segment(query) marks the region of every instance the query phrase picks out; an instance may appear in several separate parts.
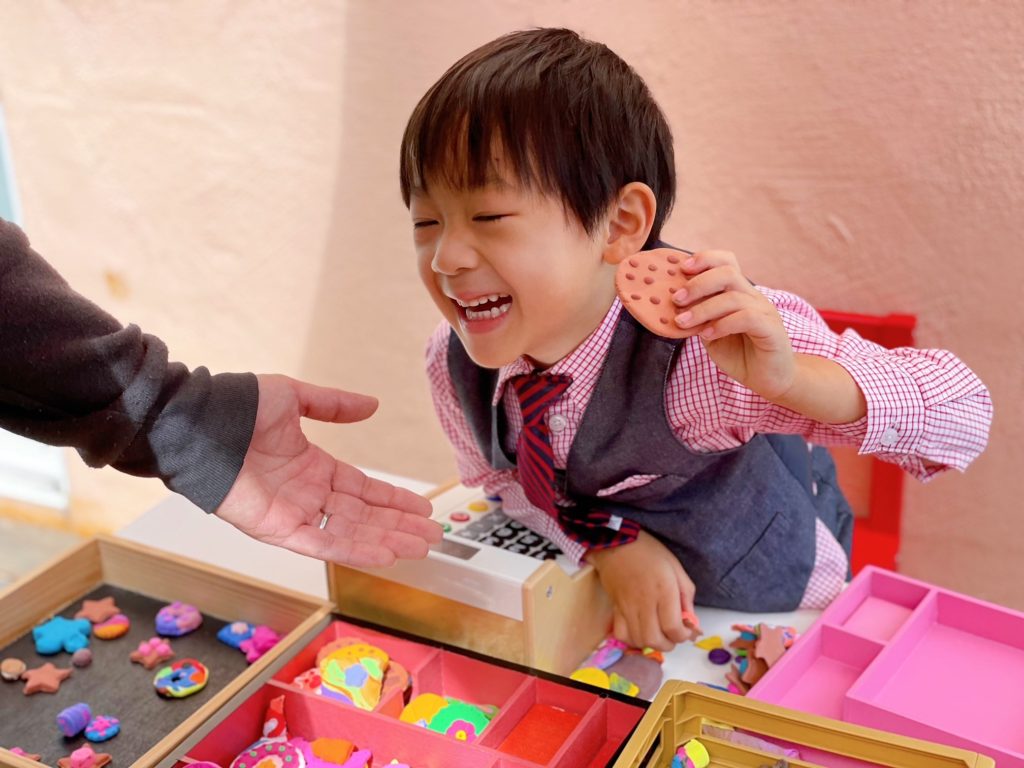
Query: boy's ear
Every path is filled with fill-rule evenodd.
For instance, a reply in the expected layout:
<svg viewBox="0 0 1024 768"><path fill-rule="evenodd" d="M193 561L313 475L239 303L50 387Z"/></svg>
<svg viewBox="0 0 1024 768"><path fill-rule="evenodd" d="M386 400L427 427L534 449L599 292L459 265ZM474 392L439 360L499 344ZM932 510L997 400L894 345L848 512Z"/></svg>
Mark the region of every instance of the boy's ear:
<svg viewBox="0 0 1024 768"><path fill-rule="evenodd" d="M609 210L606 238L602 254L604 261L610 264L616 264L641 250L650 233L656 213L656 198L651 188L642 182L631 182L620 189Z"/></svg>

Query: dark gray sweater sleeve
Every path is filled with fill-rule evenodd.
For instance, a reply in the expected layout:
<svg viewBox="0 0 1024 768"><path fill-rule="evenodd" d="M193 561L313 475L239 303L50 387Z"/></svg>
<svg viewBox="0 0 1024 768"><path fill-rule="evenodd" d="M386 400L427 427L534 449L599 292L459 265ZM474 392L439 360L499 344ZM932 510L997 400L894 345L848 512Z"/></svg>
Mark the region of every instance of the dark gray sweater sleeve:
<svg viewBox="0 0 1024 768"><path fill-rule="evenodd" d="M166 344L132 324L126 327L75 291L33 250L21 229L0 219L0 427L47 444L74 447L91 467L110 466L130 474L157 478L210 513L219 506L238 474L252 435L258 402L258 381L252 373L211 375L204 366L190 372L183 364L169 362Z"/></svg>

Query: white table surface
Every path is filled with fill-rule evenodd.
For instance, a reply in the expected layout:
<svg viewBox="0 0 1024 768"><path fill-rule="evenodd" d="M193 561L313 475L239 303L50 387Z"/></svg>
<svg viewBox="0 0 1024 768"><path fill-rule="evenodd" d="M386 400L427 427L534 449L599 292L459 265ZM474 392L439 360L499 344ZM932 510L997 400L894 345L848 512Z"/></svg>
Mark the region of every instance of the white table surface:
<svg viewBox="0 0 1024 768"><path fill-rule="evenodd" d="M207 514L180 496L171 495L116 533L119 537L189 557L323 599L328 599L326 572L323 562L254 540L215 516ZM697 606L697 612L705 637L718 634L726 645L737 636L732 624L756 624L760 622L794 627L800 632L806 630L821 613L815 610L801 610L788 613L751 614ZM726 685L724 674L729 666L718 666L708 661L708 652L687 643L665 655L664 678ZM421 493L434 487L429 483L371 470L363 470L368 474Z"/></svg>

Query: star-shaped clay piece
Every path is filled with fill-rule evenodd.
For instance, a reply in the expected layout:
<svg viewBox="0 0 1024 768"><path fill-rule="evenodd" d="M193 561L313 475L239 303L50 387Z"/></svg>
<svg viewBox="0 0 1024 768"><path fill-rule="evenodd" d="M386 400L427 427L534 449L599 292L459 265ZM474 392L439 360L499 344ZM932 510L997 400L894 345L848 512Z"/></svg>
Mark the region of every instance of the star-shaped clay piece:
<svg viewBox="0 0 1024 768"><path fill-rule="evenodd" d="M74 750L69 757L61 758L57 761L59 768L101 768L112 761L110 753L96 753L89 745L84 745L78 749Z"/></svg>
<svg viewBox="0 0 1024 768"><path fill-rule="evenodd" d="M23 693L28 696L38 692L55 693L59 690L61 682L69 677L73 671L69 668L62 669L49 662L39 667L30 669L23 673L22 678L25 682Z"/></svg>
<svg viewBox="0 0 1024 768"><path fill-rule="evenodd" d="M114 601L114 598L109 596L98 600L84 600L82 607L75 615L76 619L84 618L95 624L106 621L121 612Z"/></svg>

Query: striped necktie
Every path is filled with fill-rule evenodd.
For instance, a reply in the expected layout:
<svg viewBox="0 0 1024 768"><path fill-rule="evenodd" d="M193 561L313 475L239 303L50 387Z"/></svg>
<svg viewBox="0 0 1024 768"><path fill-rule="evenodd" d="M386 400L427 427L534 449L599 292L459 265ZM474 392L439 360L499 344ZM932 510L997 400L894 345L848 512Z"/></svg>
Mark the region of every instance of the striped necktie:
<svg viewBox="0 0 1024 768"><path fill-rule="evenodd" d="M520 402L524 425L518 441L516 458L520 482L529 501L552 516L556 516L554 497L554 458L547 424L544 417L551 404L565 393L571 382L570 376L554 374L528 374L515 377L510 380Z"/></svg>

